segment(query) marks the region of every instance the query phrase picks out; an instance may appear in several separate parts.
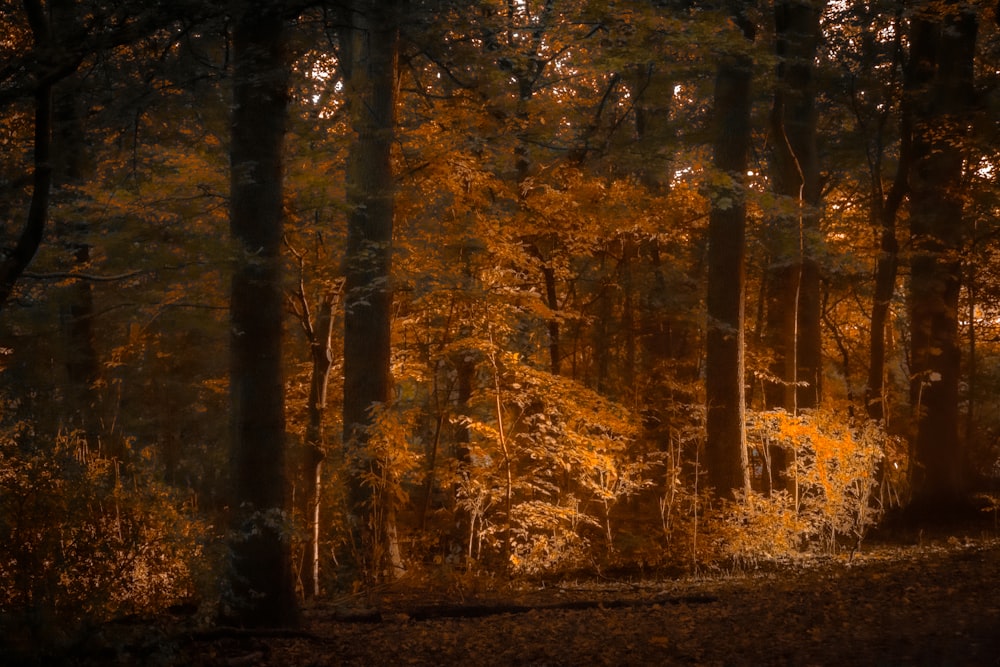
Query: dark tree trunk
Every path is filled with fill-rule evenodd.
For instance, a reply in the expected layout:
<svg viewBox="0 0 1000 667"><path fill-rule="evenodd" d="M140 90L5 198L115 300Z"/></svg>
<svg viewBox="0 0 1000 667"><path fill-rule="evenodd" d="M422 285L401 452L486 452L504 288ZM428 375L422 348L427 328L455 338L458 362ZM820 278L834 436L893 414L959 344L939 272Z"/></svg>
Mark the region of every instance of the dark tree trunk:
<svg viewBox="0 0 1000 667"><path fill-rule="evenodd" d="M96 345L94 295L91 280L80 279L74 281L63 289L60 317L67 375L67 410L73 427L80 430L90 450L97 452L101 446L98 392L94 389L102 371ZM71 75L53 93L52 128L52 195L58 202L62 191L83 184L92 173L85 134L80 99L84 91L81 81ZM74 217L67 213L54 220L55 234L62 248L70 255L69 261L80 273L85 273L91 260L90 245L85 240L91 223L83 216ZM78 34L76 3L71 0L51 0L48 5L55 36ZM125 455L125 451L110 451L104 453L120 459ZM121 439L112 437L107 439L112 447Z"/></svg>
<svg viewBox="0 0 1000 667"><path fill-rule="evenodd" d="M886 420L885 379L886 345L886 331L892 298L895 290L898 267L898 242L896 238L896 221L897 211L902 199L902 188L894 188L888 199L884 200L877 192L873 192L873 208L872 215L879 228L880 245L876 268L870 335L870 349L867 386L865 399L868 418L877 421ZM899 165L900 172L905 179L905 164L908 160L901 154Z"/></svg>
<svg viewBox="0 0 1000 667"><path fill-rule="evenodd" d="M395 531L395 501L386 481L377 488L362 482L363 473L384 480L394 471L384 469L384 461L369 450L369 434L373 421L372 410L389 403L391 386L390 369L391 342L390 337L392 297L391 278L391 248L394 212L394 186L391 152L395 123L395 104L397 80L398 3L358 0L349 4L347 23L341 38L341 59L354 133L347 163L348 238L344 268L345 281L344 388L343 421L345 455L353 470L349 482L349 500L361 574L370 580L396 575L402 567Z"/></svg>
<svg viewBox="0 0 1000 667"><path fill-rule="evenodd" d="M770 173L775 191L789 202L788 212L776 214L771 266L768 270L766 294L766 339L774 356L771 372L776 380L765 387L765 405L770 408L781 407L793 413L799 409L816 407L820 403L822 367L821 327L822 311L820 272L813 249L819 226L820 177L816 136L817 119L813 75L815 55L820 34L819 21L826 0L777 0L774 7L775 27L775 51L778 61L770 128L772 147ZM780 447L770 449L771 479L774 487L785 487L790 452Z"/></svg>
<svg viewBox="0 0 1000 667"><path fill-rule="evenodd" d="M597 316L591 329L593 356L593 387L599 393L609 396L609 372L611 360L612 341L612 333L610 325L614 314L615 301L613 297L614 282L607 272L606 264L610 264L611 252L607 252L600 260L601 264L601 273L604 277L601 283L597 297Z"/></svg>
<svg viewBox="0 0 1000 667"><path fill-rule="evenodd" d="M768 279L768 337L777 355L772 373L784 383L769 390L768 404L791 410L815 407L820 401L822 364L820 270L812 250L819 223L820 177L816 137L817 115L815 109L813 75L815 55L820 33L818 24L826 0L778 0L775 4L776 55L778 59L777 80L771 118L772 163L771 174L776 191L795 203L792 213L779 215L777 220L779 244Z"/></svg>
<svg viewBox="0 0 1000 667"><path fill-rule="evenodd" d="M553 375L559 375L561 371L560 330L560 323L558 317L552 317L547 324L548 332L548 342L550 361L550 370ZM555 272L550 263L543 266L542 270L544 281L547 307L555 313L559 311L559 306Z"/></svg>
<svg viewBox="0 0 1000 667"><path fill-rule="evenodd" d="M974 59L978 23L975 7L956 2L923 4L912 22L911 65L916 100L914 109L913 168L910 173L910 221L911 243L909 306L911 333L911 398L916 420L914 505L926 509L942 509L960 502L964 489L962 448L959 438L959 387L960 359L958 311L961 276L960 252L966 232L963 216L963 186L964 141L973 103Z"/></svg>
<svg viewBox="0 0 1000 667"><path fill-rule="evenodd" d="M714 168L726 175L728 183L712 193L712 207L709 220L706 367L707 428L706 463L709 484L722 496L733 497L735 493L749 490L744 414L745 406L743 341L744 331L745 235L746 212L745 185L751 134L750 120L751 102L752 60L746 54L726 54L722 58L716 77L714 102L715 116ZM753 41L756 27L737 9L734 13L746 40Z"/></svg>
<svg viewBox="0 0 1000 667"><path fill-rule="evenodd" d="M231 292L231 395L233 514L232 621L248 626L278 626L296 623L297 614L291 565L290 539L283 518L286 508L284 389L282 371L282 318L284 301L281 283L281 262L283 177L282 160L286 120L288 70L285 55L282 3L238 3L233 35L234 78L231 136L231 229L236 253Z"/></svg>
<svg viewBox="0 0 1000 667"><path fill-rule="evenodd" d="M869 341L868 377L865 390L865 407L869 420L888 421L885 381L886 371L886 329L888 325L892 299L896 288L899 260L899 248L896 219L908 190L908 175L912 159L911 140L912 124L911 103L905 94L900 107L898 162L893 179L887 192L883 185L883 169L885 157L884 116L890 112L877 109L882 104L877 98L870 100L855 97L855 109L862 108L865 103L872 109L877 120L874 137L866 138L872 146L867 152L870 183L870 221L879 238L879 253L876 261L875 280ZM878 38L873 28L862 28L862 71L872 71L877 61L876 46ZM901 18L897 15L897 34L894 42L895 66L902 52ZM866 127L867 120L859 117L859 126ZM909 91L909 81L903 84Z"/></svg>

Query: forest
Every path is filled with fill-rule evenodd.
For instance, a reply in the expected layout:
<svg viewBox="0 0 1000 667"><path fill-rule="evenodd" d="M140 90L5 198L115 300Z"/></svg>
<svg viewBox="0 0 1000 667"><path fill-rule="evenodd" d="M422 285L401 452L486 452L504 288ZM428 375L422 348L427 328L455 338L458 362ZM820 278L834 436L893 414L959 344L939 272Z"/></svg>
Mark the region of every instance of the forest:
<svg viewBox="0 0 1000 667"><path fill-rule="evenodd" d="M0 0L0 634L28 646L67 647L98 624L186 609L205 627L295 628L309 606L407 581L451 591L475 581L542 581L565 576L726 571L814 555L854 555L886 520L917 522L1000 512L1000 38L1000 6L984 0L237 0Z"/></svg>

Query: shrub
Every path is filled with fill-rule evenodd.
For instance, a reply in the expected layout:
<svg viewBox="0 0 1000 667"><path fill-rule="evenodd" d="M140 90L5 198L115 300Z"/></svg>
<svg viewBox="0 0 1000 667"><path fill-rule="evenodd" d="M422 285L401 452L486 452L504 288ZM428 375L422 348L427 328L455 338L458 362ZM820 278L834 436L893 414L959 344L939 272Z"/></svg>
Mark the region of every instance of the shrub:
<svg viewBox="0 0 1000 667"><path fill-rule="evenodd" d="M0 564L0 626L4 636L56 650L77 638L85 628L118 616L153 613L194 594L196 574L193 565L201 559L205 525L191 518L177 494L155 479L150 462L140 455L130 467L92 453L83 438L72 432L48 438L36 434L31 425L21 422L0 429L0 542L6 546Z"/></svg>
<svg viewBox="0 0 1000 667"><path fill-rule="evenodd" d="M888 450L896 444L878 424L868 421L853 425L844 415L828 410L815 410L793 415L781 410L748 414L748 443L758 451L766 453L769 447L779 446L790 452L788 469L782 474L783 488L767 494L751 493L736 504L727 520L728 553L734 558L746 561L804 549L816 549L832 553L846 540L855 548L879 518L883 508L879 494L880 467Z"/></svg>
<svg viewBox="0 0 1000 667"><path fill-rule="evenodd" d="M715 553L737 567L752 568L762 561L774 561L798 552L802 537L806 530L806 522L794 512L792 499L788 493L779 491L769 496L754 492L741 497L735 502L723 504L722 511L717 515L712 537L717 547Z"/></svg>
<svg viewBox="0 0 1000 667"><path fill-rule="evenodd" d="M613 511L617 505L650 484L646 463L631 460L629 449L636 437L635 419L627 410L570 379L542 372L511 359L505 375L497 366L494 392L480 395L482 419L470 418L465 421L474 438L470 445L472 464L459 482L459 507L470 515L469 529L478 533L468 537L469 552L487 548L486 558L498 557L511 572L538 573L572 569L595 557L590 553L599 547L607 554L614 549Z"/></svg>

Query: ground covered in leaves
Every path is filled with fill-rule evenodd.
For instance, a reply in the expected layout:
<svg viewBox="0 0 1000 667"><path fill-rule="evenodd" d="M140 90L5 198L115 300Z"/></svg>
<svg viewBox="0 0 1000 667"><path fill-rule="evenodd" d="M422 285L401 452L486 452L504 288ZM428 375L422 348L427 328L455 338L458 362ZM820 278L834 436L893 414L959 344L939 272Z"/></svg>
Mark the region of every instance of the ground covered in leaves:
<svg viewBox="0 0 1000 667"><path fill-rule="evenodd" d="M855 555L807 559L740 572L717 572L681 578L590 579L504 589L416 591L406 587L384 592L376 602L347 598L309 609L301 631L250 631L222 628L206 630L161 627L104 656L107 663L209 666L440 665L905 665L1000 665L1000 540L991 532L920 537L907 544L873 543Z"/></svg>

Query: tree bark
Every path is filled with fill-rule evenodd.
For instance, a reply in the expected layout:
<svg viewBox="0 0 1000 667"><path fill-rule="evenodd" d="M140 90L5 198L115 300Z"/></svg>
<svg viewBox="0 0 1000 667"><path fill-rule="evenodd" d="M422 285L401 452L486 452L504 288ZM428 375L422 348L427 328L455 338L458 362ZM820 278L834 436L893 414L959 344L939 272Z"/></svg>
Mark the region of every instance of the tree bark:
<svg viewBox="0 0 1000 667"><path fill-rule="evenodd" d="M100 361L97 354L94 327L94 303L91 280L75 280L61 289L60 320L67 382L66 393L66 412L72 427L81 433L91 451L96 453L101 445L98 431L99 417L96 404L94 386L100 375ZM91 171L81 114L80 101L83 86L77 78L70 76L56 87L52 94L50 167L52 171L50 196L58 202L61 192L84 183ZM85 217L74 217L65 212L54 224L57 241L78 273L86 273L90 258L90 248L84 239L89 223ZM75 9L77 5L71 0L50 0L47 6L52 39L57 42L67 35L79 34ZM104 454L120 457L123 452L105 451Z"/></svg>
<svg viewBox="0 0 1000 667"><path fill-rule="evenodd" d="M709 221L708 282L707 297L708 323L706 347L706 384L707 420L706 464L709 484L722 496L734 497L736 493L749 491L748 463L745 438L744 333L745 231L746 215L745 188L748 155L751 137L750 116L751 105L752 59L747 53L737 52L724 55L718 69L714 93L715 127L714 168L726 175L728 183L714 192ZM735 5L733 14L747 43L755 38L755 26Z"/></svg>
<svg viewBox="0 0 1000 667"><path fill-rule="evenodd" d="M310 341L312 365L310 388L307 410L306 448L304 466L306 514L310 529L306 552L310 563L303 584L306 596L315 597L320 596L320 563L322 464L326 456L323 419L327 401L327 391L330 373L333 365L332 338L335 308L340 296L339 287L323 297Z"/></svg>
<svg viewBox="0 0 1000 667"><path fill-rule="evenodd" d="M883 131L884 123L878 121L873 147L867 152L870 184L870 221L879 237L879 252L876 263L871 325L869 332L869 353L868 376L865 392L865 407L869 419L884 422L888 420L885 383L886 365L886 338L892 299L895 292L899 262L899 248L896 219L900 208L908 191L908 176L912 158L911 142L912 124L911 105L905 93L900 108L898 162L892 182L887 192L883 186L884 142ZM873 29L863 28L862 59L863 71L873 70L876 62L876 36ZM901 20L897 15L896 25L897 33L894 51L898 58L902 51ZM904 80L904 90L909 90L909 82ZM859 118L859 125L865 126L864 120ZM855 106L860 106L862 100L858 99ZM884 111L878 111L880 120Z"/></svg>
<svg viewBox="0 0 1000 667"><path fill-rule="evenodd" d="M868 376L865 399L868 418L877 421L883 421L887 418L885 390L886 334L892 298L895 290L898 267L899 246L896 236L896 217L902 194L897 197L893 192L885 201L873 191L873 210L871 216L878 227L880 240L879 255L876 264L875 280L871 319ZM901 155L898 168L905 174L905 164L909 161Z"/></svg>
<svg viewBox="0 0 1000 667"><path fill-rule="evenodd" d="M282 319L284 300L281 282L281 261L283 176L282 161L286 119L288 66L284 47L283 4L279 2L263 5L247 2L237 4L233 37L234 81L231 126L231 233L235 243L235 263L231 289L231 384L233 557L231 583L234 598L228 613L238 624L249 626L278 626L294 624L297 620L286 512L284 388L282 370Z"/></svg>
<svg viewBox="0 0 1000 667"><path fill-rule="evenodd" d="M343 427L345 454L351 469L348 495L361 574L370 581L400 573L402 566L395 530L395 498L383 484L381 489L364 483L361 475L372 475L374 479L386 479L385 462L372 454L369 447L373 410L390 402L391 322L392 293L391 260L394 207L394 183L391 154L395 125L395 106L398 66L398 3L358 0L348 3L346 26L342 33L340 61L344 71L347 97L353 126L353 135L347 163L348 236L344 269L345 278Z"/></svg>
<svg viewBox="0 0 1000 667"><path fill-rule="evenodd" d="M93 282L89 280L75 280L61 290L60 317L67 375L67 411L72 427L79 430L90 451L97 453L104 446L102 454L123 461L127 454L119 438L112 436L102 440L100 394L95 387L101 376L101 362L97 349ZM93 174L93 167L87 144L81 99L86 91L83 78L71 74L53 90L52 127L52 196L56 202L72 196L72 188L85 183ZM58 243L77 273L86 273L91 260L90 246L86 239L91 223L86 216L69 213L75 209L70 205L61 216L54 216L54 231ZM51 0L48 4L51 26L55 41L80 33L77 3L72 0ZM171 457L165 456L167 479L172 475Z"/></svg>
<svg viewBox="0 0 1000 667"><path fill-rule="evenodd" d="M323 423L326 406L329 377L333 366L332 338L335 310L341 295L342 283L338 282L322 296L314 321L305 290L304 277L304 256L291 248L299 263L300 278L297 291L290 297L293 311L300 322L309 344L311 364L310 389L307 401L307 418L304 447L300 463L303 488L296 501L296 506L309 530L304 553L307 563L302 583L304 596L316 598L320 595L320 564L322 464L326 457L326 447Z"/></svg>
<svg viewBox="0 0 1000 667"><path fill-rule="evenodd" d="M964 139L971 114L974 95L974 60L978 21L975 8L957 2L927 3L919 7L911 25L911 64L916 100L914 111L914 164L910 176L910 222L911 244L909 307L911 335L911 401L917 428L915 446L914 506L937 511L959 503L964 490L963 451L959 437L959 386L960 360L958 311L961 280L960 252L965 235L963 167L965 155Z"/></svg>
<svg viewBox="0 0 1000 667"><path fill-rule="evenodd" d="M775 51L778 61L770 127L772 146L770 172L774 190L787 201L787 210L776 214L772 256L766 283L766 339L774 356L770 374L776 379L765 386L765 403L768 408L780 407L790 412L816 407L820 403L822 369L820 269L813 250L819 230L820 173L816 137L817 120L813 75L815 55L820 35L819 22L826 0L778 0L775 4ZM779 488L785 486L790 453L782 447L770 447L772 486Z"/></svg>
<svg viewBox="0 0 1000 667"><path fill-rule="evenodd" d="M774 7L776 36L777 80L771 117L772 155L771 175L775 190L792 202L791 212L778 215L776 219L778 244L768 279L767 336L776 355L773 373L782 383L770 388L767 404L793 410L818 406L820 400L822 367L820 271L812 249L819 225L820 177L816 135L817 117L814 98L813 65L820 33L819 20L826 0L778 0Z"/></svg>

